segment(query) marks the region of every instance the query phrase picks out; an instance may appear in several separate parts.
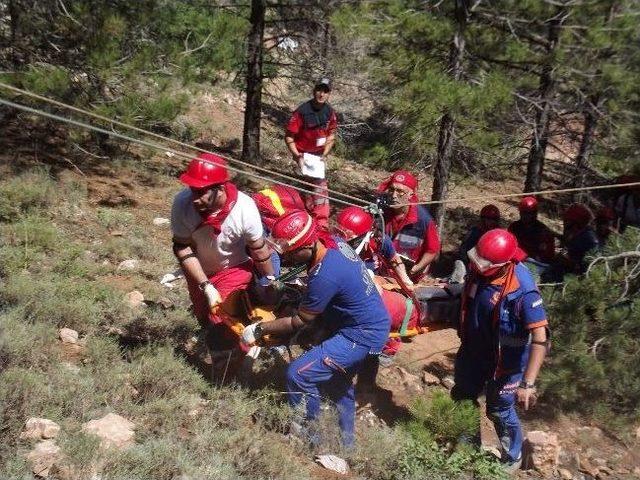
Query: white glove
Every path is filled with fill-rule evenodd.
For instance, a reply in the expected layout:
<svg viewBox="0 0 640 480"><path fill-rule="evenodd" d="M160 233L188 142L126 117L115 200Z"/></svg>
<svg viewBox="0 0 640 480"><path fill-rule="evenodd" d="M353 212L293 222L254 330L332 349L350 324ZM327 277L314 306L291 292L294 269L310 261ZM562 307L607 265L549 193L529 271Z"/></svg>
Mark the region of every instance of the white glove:
<svg viewBox="0 0 640 480"><path fill-rule="evenodd" d="M260 322L256 322L245 327L243 331L241 341L246 345L253 345L258 339L262 337L262 328Z"/></svg>
<svg viewBox="0 0 640 480"><path fill-rule="evenodd" d="M203 288L203 292L207 300L210 309L212 310L216 307L222 303L222 298L220 294L216 288L212 284L207 282Z"/></svg>

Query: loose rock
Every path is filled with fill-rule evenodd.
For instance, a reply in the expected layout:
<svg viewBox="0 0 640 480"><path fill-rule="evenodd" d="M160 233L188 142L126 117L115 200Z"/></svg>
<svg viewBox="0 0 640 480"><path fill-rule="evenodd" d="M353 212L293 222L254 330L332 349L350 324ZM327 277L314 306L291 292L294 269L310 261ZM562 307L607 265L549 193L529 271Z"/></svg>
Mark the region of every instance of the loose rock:
<svg viewBox="0 0 640 480"><path fill-rule="evenodd" d="M31 417L26 422L24 431L20 435L20 439L50 439L56 437L60 430L60 426L51 420L44 418Z"/></svg>
<svg viewBox="0 0 640 480"><path fill-rule="evenodd" d="M446 389L451 390L455 384L455 379L451 376L445 376L445 377L441 379L441 383Z"/></svg>
<svg viewBox="0 0 640 480"><path fill-rule="evenodd" d="M558 465L560 453L560 445L556 434L539 431L532 431L527 434L523 447L524 457L523 466L528 469L534 469L541 473L546 478L552 477L556 472Z"/></svg>
<svg viewBox="0 0 640 480"><path fill-rule="evenodd" d="M136 259L130 259L122 261L118 266L117 269L120 270L135 270L139 267L140 261Z"/></svg>
<svg viewBox="0 0 640 480"><path fill-rule="evenodd" d="M421 386L419 377L410 373L405 369L401 367L397 367L397 371L402 382L405 387L410 390L418 392L422 392L422 386Z"/></svg>
<svg viewBox="0 0 640 480"><path fill-rule="evenodd" d="M427 371L424 371L422 376L422 380L425 384L429 386L436 385L440 383L440 379L435 375Z"/></svg>
<svg viewBox="0 0 640 480"><path fill-rule="evenodd" d="M153 219L153 225L158 226L167 226L170 224L170 220L166 218L161 217L157 217Z"/></svg>
<svg viewBox="0 0 640 480"><path fill-rule="evenodd" d="M134 443L135 432L133 431L136 425L119 415L110 413L100 419L94 420L85 423L82 427L84 431L94 434L102 439L101 446L103 448L114 447L120 449L126 448Z"/></svg>
<svg viewBox="0 0 640 480"><path fill-rule="evenodd" d="M563 468L559 468L558 471L560 478L564 479L565 480L572 480L573 478L573 474L568 470Z"/></svg>
<svg viewBox="0 0 640 480"><path fill-rule="evenodd" d="M147 306L144 302L144 296L139 290L135 290L126 294L125 298L130 307L137 308Z"/></svg>
<svg viewBox="0 0 640 480"><path fill-rule="evenodd" d="M79 336L78 332L72 329L66 328L61 328L58 333L60 338L63 343L72 344L77 344Z"/></svg>
<svg viewBox="0 0 640 480"><path fill-rule="evenodd" d="M34 449L26 455L27 460L31 463L33 474L39 477L45 478L49 476L50 471L56 462L61 459L60 447L55 444L53 440L43 440L35 445Z"/></svg>
<svg viewBox="0 0 640 480"><path fill-rule="evenodd" d="M348 474L349 470L347 462L343 459L334 455L317 455L315 459L322 466L327 469L344 475Z"/></svg>

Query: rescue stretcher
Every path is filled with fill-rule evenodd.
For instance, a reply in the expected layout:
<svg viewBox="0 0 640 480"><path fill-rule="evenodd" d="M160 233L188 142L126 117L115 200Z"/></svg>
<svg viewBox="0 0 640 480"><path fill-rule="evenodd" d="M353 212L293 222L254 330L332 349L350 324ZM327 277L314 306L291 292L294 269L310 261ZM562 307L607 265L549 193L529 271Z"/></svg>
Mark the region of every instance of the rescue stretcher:
<svg viewBox="0 0 640 480"><path fill-rule="evenodd" d="M447 328L457 328L463 284L449 284L434 280L427 280L417 285L409 297L406 292L393 278L385 277L376 277L376 283L384 289L394 291L403 295L407 301L407 308L418 308L421 312L417 326L412 328L403 328L390 332L389 338L399 338L404 341L408 341L415 336ZM254 322L268 322L291 313L295 310L301 298L304 287L300 282L287 282L286 291L290 293L285 295L277 304L271 305L259 304L252 293L245 290L235 292L223 302L216 313L222 318L225 324L239 339L242 334L244 327ZM274 337L267 335L259 340L257 345L267 347L283 345L290 345L295 342L295 336L291 338Z"/></svg>

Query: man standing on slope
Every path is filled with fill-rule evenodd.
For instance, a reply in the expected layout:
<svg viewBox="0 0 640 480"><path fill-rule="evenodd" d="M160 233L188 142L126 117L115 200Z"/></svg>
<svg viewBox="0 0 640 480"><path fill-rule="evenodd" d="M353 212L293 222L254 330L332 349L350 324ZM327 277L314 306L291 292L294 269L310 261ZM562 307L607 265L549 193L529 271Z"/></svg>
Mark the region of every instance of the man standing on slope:
<svg viewBox="0 0 640 480"><path fill-rule="evenodd" d="M518 206L520 218L509 225L508 229L516 238L520 247L527 255L527 257L543 264L550 264L555 255L555 238L553 232L543 223L538 218L538 200L532 196L527 196L522 198Z"/></svg>
<svg viewBox="0 0 640 480"><path fill-rule="evenodd" d="M224 350L237 346L237 339L224 323L224 317L217 307L234 291L246 289L252 280L254 268L261 277L273 274L269 248L263 235L263 227L257 207L251 198L243 193L230 181L225 160L213 154L203 153L190 161L187 169L179 178L187 187L175 196L172 207L171 222L173 237L173 251L184 272L196 316L202 327L212 326L209 339L214 350Z"/></svg>
<svg viewBox="0 0 640 480"><path fill-rule="evenodd" d="M337 126L337 114L328 102L331 91L331 81L327 78L321 78L315 86L312 99L302 104L295 110L286 127L285 142L297 165L302 171L305 153L317 156L326 165L328 155L334 145ZM319 226L325 230L328 226L328 220L330 209L327 194L328 184L324 172L314 177L305 176L305 180L316 185L315 195L309 195L309 199L313 204L313 214Z"/></svg>
<svg viewBox="0 0 640 480"><path fill-rule="evenodd" d="M471 400L475 402L486 387L487 414L493 422L502 446L502 460L511 472L519 469L522 459L523 434L515 407L516 402L522 405L526 410L536 402L535 382L547 351L548 343L548 323L542 299L529 270L515 259L518 255L518 246L515 237L504 229L494 229L485 233L468 253L471 270L466 282L461 304L461 322L459 328L461 343L455 362L455 384L451 392L453 400Z"/></svg>
<svg viewBox="0 0 640 480"><path fill-rule="evenodd" d="M352 248L341 239L318 233L315 220L305 211L298 210L283 216L273 226L270 242L281 254L284 265L308 264L308 285L298 310L294 315L268 322L251 324L243 331L243 340L248 346L266 334L286 335L311 324L322 316L322 324L330 331L330 337L292 362L287 369L287 384L290 406L305 409L302 431L308 435L311 442L319 442L313 425L320 413L320 389L334 401L338 411L343 446L352 447L355 440L355 391L353 380L368 356L380 354L389 334L390 320L375 285L364 264Z"/></svg>

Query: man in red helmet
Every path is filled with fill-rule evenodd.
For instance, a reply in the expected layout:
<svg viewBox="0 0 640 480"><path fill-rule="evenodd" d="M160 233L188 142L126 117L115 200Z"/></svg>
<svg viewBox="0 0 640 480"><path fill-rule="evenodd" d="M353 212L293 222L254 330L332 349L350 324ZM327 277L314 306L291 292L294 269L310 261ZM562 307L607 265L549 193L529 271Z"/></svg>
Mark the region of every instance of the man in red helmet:
<svg viewBox="0 0 640 480"><path fill-rule="evenodd" d="M426 208L421 205L415 205L419 200L417 195L418 179L408 171L397 171L378 186L378 192L388 194L391 203L389 207L384 208L385 233L389 235L397 252L402 255L408 257L413 264L409 272L411 278L415 283L428 273L431 263L438 257L440 250L440 240L436 224Z"/></svg>
<svg viewBox="0 0 640 480"><path fill-rule="evenodd" d="M331 332L331 336L292 362L287 369L287 382L290 405L297 409L305 408L303 433L308 434L312 442L319 441L314 432L314 421L319 417L321 393L328 395L337 407L343 444L349 448L354 444L355 404L353 379L369 355L380 353L387 339L390 320L374 284L364 264L352 248L340 238L318 235L316 222L307 211L298 210L281 217L273 226L270 242L281 255L284 265L308 264L308 285L296 314L269 322L251 324L243 331L243 341L249 346L265 334L286 335L313 323L321 317L323 325Z"/></svg>
<svg viewBox="0 0 640 480"><path fill-rule="evenodd" d="M516 238L521 249L533 260L547 264L553 260L555 253L555 238L553 232L543 223L537 219L538 211L538 200L532 196L527 196L521 199L518 207L520 219L510 224L508 229Z"/></svg>
<svg viewBox="0 0 640 480"><path fill-rule="evenodd" d="M563 231L562 242L565 252L557 257L556 261L563 270L563 273L569 273L580 274L585 272L586 266L584 261L585 257L588 253L597 249L599 245L597 236L591 224L594 217L592 211L585 205L580 203L576 203L569 206L562 215L563 221Z"/></svg>
<svg viewBox="0 0 640 480"><path fill-rule="evenodd" d="M602 207L597 212L595 216L595 231L600 248L604 247L609 238L612 233L619 234L617 227L617 218L614 210L609 207Z"/></svg>
<svg viewBox="0 0 640 480"><path fill-rule="evenodd" d="M217 308L230 293L247 288L251 281L254 268L260 276L274 275L270 257L270 250L263 235L263 228L256 205L250 197L239 191L229 179L226 163L221 157L208 153L202 153L192 160L185 171L180 177L180 181L188 187L179 192L174 198L171 216L171 225L173 236L173 251L184 272L196 316L203 327L208 327L210 345L215 351L233 347L237 340L225 326L224 321Z"/></svg>
<svg viewBox="0 0 640 480"><path fill-rule="evenodd" d="M330 210L327 194L328 185L324 173L324 166L335 141L335 133L337 129L337 116L335 111L328 102L331 91L331 81L327 78L321 78L314 87L312 99L298 106L289 121L286 128L285 141L294 160L305 176L305 180L315 184L315 194L309 197L313 205L313 212L319 226L327 229ZM315 173L305 170L312 164L319 164L323 166Z"/></svg>
<svg viewBox="0 0 640 480"><path fill-rule="evenodd" d="M384 273L390 270L407 287L412 287L413 283L407 274L405 266L400 256L396 251L392 241L388 235L383 234L381 241L373 232L374 220L373 216L360 207L350 205L339 212L336 218L337 225L335 233L348 241L362 235L367 235L356 249L368 269L375 273Z"/></svg>
<svg viewBox="0 0 640 480"><path fill-rule="evenodd" d="M476 245L481 236L488 231L495 228L499 228L500 224L500 212L497 206L490 204L486 204L480 211L480 219L478 224L472 227L469 233L462 243L458 253L460 260L468 267L469 260L467 256L467 252Z"/></svg>
<svg viewBox="0 0 640 480"><path fill-rule="evenodd" d="M502 446L502 459L509 470L517 470L521 464L523 435L515 406L517 402L527 409L535 403L535 382L547 350L547 319L542 299L529 270L515 259L518 255L518 245L514 235L503 229L493 229L482 235L476 246L469 251L470 269L462 299L459 332L461 343L455 362L455 384L451 392L453 400L476 400L486 387L487 414L493 422Z"/></svg>

